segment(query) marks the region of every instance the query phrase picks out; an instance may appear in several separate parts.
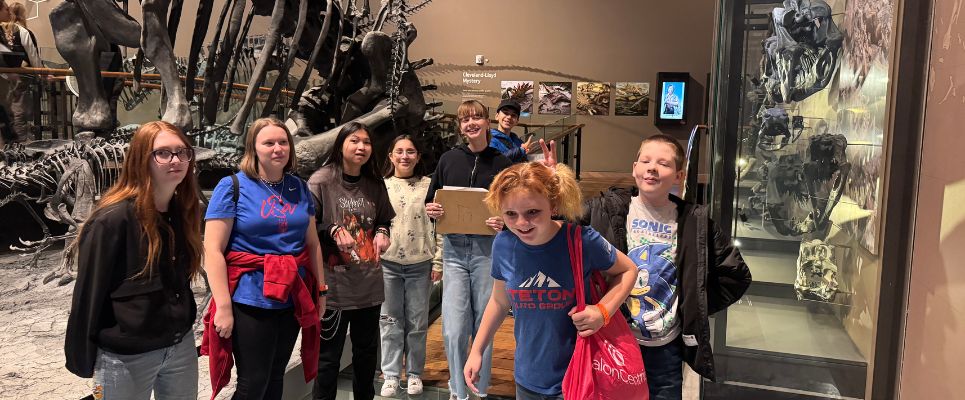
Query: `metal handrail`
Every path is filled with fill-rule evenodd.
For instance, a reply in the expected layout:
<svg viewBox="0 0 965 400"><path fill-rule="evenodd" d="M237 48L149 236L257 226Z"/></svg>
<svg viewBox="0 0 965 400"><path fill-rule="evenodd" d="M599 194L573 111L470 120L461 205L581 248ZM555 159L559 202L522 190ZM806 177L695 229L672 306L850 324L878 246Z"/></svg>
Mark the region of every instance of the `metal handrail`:
<svg viewBox="0 0 965 400"><path fill-rule="evenodd" d="M74 71L70 69L38 68L28 67L17 67L13 68L7 67L0 67L0 73L10 73L27 75L48 76L75 76ZM134 79L134 73L130 72L108 71L101 71L101 76L105 78L115 78ZM141 74L139 79L155 81L161 79L160 74ZM245 84L233 83L232 88L246 91L249 86ZM259 87L257 91L262 92L270 93L273 88L263 87ZM290 96L294 95L294 91L282 90L281 93ZM195 82L204 82L204 77L195 77ZM184 81L186 76L179 76L180 80ZM222 85L228 85L223 80Z"/></svg>

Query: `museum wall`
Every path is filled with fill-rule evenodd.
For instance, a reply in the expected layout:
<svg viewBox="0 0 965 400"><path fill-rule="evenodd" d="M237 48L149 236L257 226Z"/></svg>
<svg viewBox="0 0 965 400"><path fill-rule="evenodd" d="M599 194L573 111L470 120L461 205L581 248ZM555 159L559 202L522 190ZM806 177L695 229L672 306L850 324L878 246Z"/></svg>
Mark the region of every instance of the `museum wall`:
<svg viewBox="0 0 965 400"><path fill-rule="evenodd" d="M629 172L640 139L661 132L686 140L691 127L703 119L706 81L711 66L714 2L710 0L683 0L670 3L623 0L600 3L577 0L534 0L528 1L494 0L469 6L462 1L436 0L410 18L420 32L410 51L410 60L432 57L436 64L417 72L424 84L435 83L441 90L427 93L427 99L445 101L447 110L464 98L467 89L491 106L497 104L501 80L521 80L538 82L557 81L576 82L648 82L651 86L649 116L616 116L612 99L608 116L577 116L570 119L575 123L584 123L582 170ZM690 72L693 82L686 99L689 123L683 127L659 128L654 126L653 117L657 110L653 102L657 75L659 71ZM28 21L41 46L55 52L47 14L62 0L52 0L38 5L40 18ZM177 55L186 57L197 9L196 1L186 1L175 49ZM535 114L521 119L522 123L549 123L560 120L562 115L547 116ZM480 78L478 83L464 83L463 73L488 73L493 78ZM257 17L250 32L266 32L269 17ZM483 54L489 61L482 68L473 63L476 54ZM225 0L215 0L212 20L216 20ZM130 13L138 19L141 13L139 3L132 0ZM209 41L215 30L213 21L208 33ZM378 10L379 2L372 0L373 10Z"/></svg>
<svg viewBox="0 0 965 400"><path fill-rule="evenodd" d="M935 0L931 50L923 133L922 156L915 223L914 248L906 314L907 318L900 378L900 393L902 399L964 399L965 395L960 388L961 359L965 349L965 300L965 271L962 267L965 259L965 209L961 206L965 201L965 159L961 155L965 140L961 133L960 113L965 99L965 50L955 38L965 35L965 23L956 18L961 1Z"/></svg>
<svg viewBox="0 0 965 400"><path fill-rule="evenodd" d="M649 116L616 116L612 99L608 116L574 116L575 123L587 124L583 131L583 170L629 172L640 141L647 136L663 132L685 141L692 125L703 119L704 93L711 64L715 2L708 0L685 0L670 2L645 2L629 0L590 2L579 0L493 0L469 8L463 1L436 1L410 19L419 30L419 37L410 50L410 59L433 57L435 64L418 72L422 82L439 84L440 91L427 93L427 97L455 103L470 93L481 96L486 104L497 105L501 81L533 81L538 93L539 81L571 81L575 92L577 82L650 82ZM689 124L682 128L658 128L654 126L656 76L659 71L689 72L695 83L689 93ZM557 120L562 116L537 115L534 111L534 116L521 118L521 123L547 123ZM481 81L466 83L464 74L494 73L495 77L469 78ZM484 55L489 61L481 67L474 64L474 55Z"/></svg>

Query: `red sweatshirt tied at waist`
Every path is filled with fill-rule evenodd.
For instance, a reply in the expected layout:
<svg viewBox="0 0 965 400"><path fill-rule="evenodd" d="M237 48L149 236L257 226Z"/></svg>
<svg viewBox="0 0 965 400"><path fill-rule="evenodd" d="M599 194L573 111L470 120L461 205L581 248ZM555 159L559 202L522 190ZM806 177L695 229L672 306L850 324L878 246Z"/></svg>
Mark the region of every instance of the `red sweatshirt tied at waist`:
<svg viewBox="0 0 965 400"><path fill-rule="evenodd" d="M303 277L298 274L298 265L311 266L311 261L308 249L296 256L286 255L259 255L243 252L231 251L225 257L227 268L229 295L233 295L241 276L246 273L258 270L264 270L264 297L277 301L287 301L290 294L293 300L295 317L302 329L301 354L306 384L316 377L320 342L320 322L316 305L318 301L317 280L312 271ZM214 328L214 319L217 309L215 302L211 301L203 320L204 328L200 354L209 356L209 370L212 389L212 400L229 381L233 365L232 340L220 337Z"/></svg>

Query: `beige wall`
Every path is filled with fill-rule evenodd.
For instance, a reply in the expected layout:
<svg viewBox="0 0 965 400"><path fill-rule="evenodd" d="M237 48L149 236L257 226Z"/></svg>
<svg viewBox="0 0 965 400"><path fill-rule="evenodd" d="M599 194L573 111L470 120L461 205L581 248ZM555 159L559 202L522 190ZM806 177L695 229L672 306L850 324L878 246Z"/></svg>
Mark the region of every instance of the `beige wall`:
<svg viewBox="0 0 965 400"><path fill-rule="evenodd" d="M958 10L962 1L935 0L931 59L923 138L923 150L914 242L914 248L900 384L900 394L902 399L965 399L965 391L961 390L962 360L965 350L965 247L965 174L965 158L961 155L965 147L965 138L962 134L960 115L965 101L965 49L957 39L965 34L965 21L959 21Z"/></svg>
<svg viewBox="0 0 965 400"><path fill-rule="evenodd" d="M443 89L436 93L428 92L427 97L456 102L465 88L486 90L497 96L501 80L562 81L599 81L603 82L634 81L651 82L651 99L654 97L656 74L660 71L688 71L697 83L690 91L690 125L686 128L662 129L667 133L684 140L692 125L703 119L704 90L711 63L715 0L648 1L626 0L593 2L582 0L488 0L484 2L437 0L410 19L419 30L419 36L409 53L412 59L432 57L437 64L418 72L424 83L435 83ZM662 131L653 125L655 106L651 100L650 117L612 116L602 117L579 116L576 122L588 124L583 131L583 170L628 172L642 138ZM463 85L462 71L495 72L497 77L477 85ZM473 64L475 54L484 54L490 63L481 68ZM559 118L534 116L520 121L538 123ZM488 97L485 103L497 105L498 97Z"/></svg>

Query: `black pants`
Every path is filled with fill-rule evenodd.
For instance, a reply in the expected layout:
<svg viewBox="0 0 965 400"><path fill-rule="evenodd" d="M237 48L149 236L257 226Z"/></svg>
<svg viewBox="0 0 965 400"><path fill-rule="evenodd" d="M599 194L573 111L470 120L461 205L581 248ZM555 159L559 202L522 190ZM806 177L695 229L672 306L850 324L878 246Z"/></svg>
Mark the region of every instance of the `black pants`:
<svg viewBox="0 0 965 400"><path fill-rule="evenodd" d="M282 398L284 374L299 332L299 326L294 316L294 309L266 309L235 303L232 306L234 321L232 336L232 350L237 366L237 385L232 400L255 399L267 399L276 400Z"/></svg>
<svg viewBox="0 0 965 400"><path fill-rule="evenodd" d="M379 322L381 305L366 308L340 311L327 310L322 321L322 338L319 357L318 373L313 394L316 400L335 400L337 392L337 383L342 353L348 328L351 326L353 385L354 399L359 400L371 400L375 397L374 380L377 365L378 351L380 340L380 331Z"/></svg>

